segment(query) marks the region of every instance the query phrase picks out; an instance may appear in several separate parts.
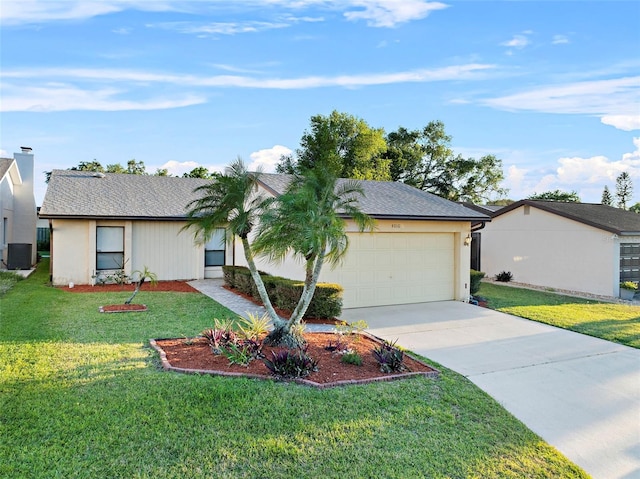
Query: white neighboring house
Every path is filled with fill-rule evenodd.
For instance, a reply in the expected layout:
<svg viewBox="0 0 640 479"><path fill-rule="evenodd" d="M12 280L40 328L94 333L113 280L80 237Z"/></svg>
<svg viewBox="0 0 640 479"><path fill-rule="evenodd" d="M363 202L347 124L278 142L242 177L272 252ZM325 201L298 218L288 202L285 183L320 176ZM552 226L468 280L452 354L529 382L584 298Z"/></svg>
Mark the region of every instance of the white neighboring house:
<svg viewBox="0 0 640 479"><path fill-rule="evenodd" d="M184 231L187 204L196 197L193 190L207 181L200 179L120 174L98 174L80 171L53 170L39 217L49 220L52 228L51 245L51 274L53 285L92 284L97 277L108 275L123 263L126 274L148 267L161 280L182 280L221 277L221 265L245 265L241 241L224 242L225 230L221 229L207 245L194 243L193 229ZM469 296L469 243L471 224L490 220L487 215L400 183L369 181L361 181L366 197L360 201L360 208L377 220L377 229L371 233L359 233L347 217L350 247L344 264L334 270L324 267L320 281L340 283L344 288L344 307L384 305L446 300L467 300ZM290 260L278 266L261 261L258 268L271 274L296 279L303 279L303 265ZM261 194L276 196L283 192L290 179L285 175L263 174L258 179Z"/></svg>
<svg viewBox="0 0 640 479"><path fill-rule="evenodd" d="M36 224L37 220L36 205L34 193L34 158L31 148L23 147L21 153L14 153L14 159L0 158L0 227L0 269L29 269L36 263L37 257Z"/></svg>
<svg viewBox="0 0 640 479"><path fill-rule="evenodd" d="M619 296L619 282L624 281L640 281L640 214L600 204L577 203L531 200L521 200L491 214L492 219L481 232L481 268L490 278L503 271L510 271L517 282L550 288L614 297Z"/></svg>

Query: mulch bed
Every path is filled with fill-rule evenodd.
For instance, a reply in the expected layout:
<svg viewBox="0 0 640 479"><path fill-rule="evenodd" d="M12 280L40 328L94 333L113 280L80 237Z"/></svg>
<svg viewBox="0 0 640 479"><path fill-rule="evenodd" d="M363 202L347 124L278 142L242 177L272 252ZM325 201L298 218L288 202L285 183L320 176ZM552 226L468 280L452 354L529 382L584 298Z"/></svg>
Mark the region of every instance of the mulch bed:
<svg viewBox="0 0 640 479"><path fill-rule="evenodd" d="M118 284L105 284L103 285L97 285L93 286L89 285L76 285L72 288L64 287L61 288L67 291L74 293L90 293L119 292L133 292L135 288L135 284L126 284L122 285ZM185 292L196 293L199 291L194 288L185 281L160 281L154 286L147 282L143 284L141 291L175 292Z"/></svg>
<svg viewBox="0 0 640 479"><path fill-rule="evenodd" d="M113 313L136 312L143 312L148 310L147 306L142 304L117 304L113 305L102 306L98 309L102 313Z"/></svg>
<svg viewBox="0 0 640 479"><path fill-rule="evenodd" d="M348 347L361 355L364 364L358 366L341 362L341 354L324 349L330 342L335 343L338 338L336 333L314 333L303 334L308 345L307 354L319 362L319 370L302 379L294 380L298 383L323 388L380 381L387 381L416 376L438 377L438 371L405 353L406 370L399 373L382 373L371 351L381 343L379 339L367 334L361 334L348 341ZM199 337L191 339L181 338L150 340L151 345L160 353L163 369L184 373L248 377L262 379L275 379L260 359L251 361L248 367L229 364L229 360L222 355L214 355L204 338ZM263 353L267 358L271 358L272 351L280 348L264 346Z"/></svg>

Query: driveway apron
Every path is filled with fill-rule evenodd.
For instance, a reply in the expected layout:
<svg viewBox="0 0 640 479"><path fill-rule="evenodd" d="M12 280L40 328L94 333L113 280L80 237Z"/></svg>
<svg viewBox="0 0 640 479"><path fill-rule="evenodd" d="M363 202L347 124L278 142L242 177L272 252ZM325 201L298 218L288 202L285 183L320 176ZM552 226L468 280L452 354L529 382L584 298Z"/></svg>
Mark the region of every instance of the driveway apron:
<svg viewBox="0 0 640 479"><path fill-rule="evenodd" d="M640 350L460 302L441 302L383 307L344 309L341 319L348 321L366 320L372 334L399 344L465 376L490 395L532 430L597 479L623 479L640 478Z"/></svg>

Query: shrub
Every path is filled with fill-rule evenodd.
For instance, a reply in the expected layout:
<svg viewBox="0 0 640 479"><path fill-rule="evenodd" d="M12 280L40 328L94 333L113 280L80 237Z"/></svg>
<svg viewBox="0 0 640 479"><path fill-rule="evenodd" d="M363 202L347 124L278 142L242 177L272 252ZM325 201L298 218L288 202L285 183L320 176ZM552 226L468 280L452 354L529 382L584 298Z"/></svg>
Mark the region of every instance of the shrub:
<svg viewBox="0 0 640 479"><path fill-rule="evenodd" d="M281 378L302 378L307 376L312 372L318 370L318 363L308 355L305 348L297 348L295 349L283 349L276 351L272 351L272 355L271 359L264 358L263 361L265 365L271 372L275 376Z"/></svg>
<svg viewBox="0 0 640 479"><path fill-rule="evenodd" d="M344 350L347 348L347 344L343 339L341 335L337 335L335 340L329 340L327 344L324 347L324 349L331 352Z"/></svg>
<svg viewBox="0 0 640 479"><path fill-rule="evenodd" d="M247 313L247 317L241 317L239 327L242 335L245 339L256 340L262 335L268 332L269 328L269 318L266 313L261 316L251 313Z"/></svg>
<svg viewBox="0 0 640 479"><path fill-rule="evenodd" d="M404 361L404 353L396 346L396 342L390 342L385 340L380 346L374 349L372 354L378 363L381 371L387 373L403 371L405 368Z"/></svg>
<svg viewBox="0 0 640 479"><path fill-rule="evenodd" d="M262 356L262 344L253 340L244 340L239 343L230 342L225 347L221 349L221 354L225 356L229 361L230 364L236 364L246 366L248 366L251 361Z"/></svg>
<svg viewBox="0 0 640 479"><path fill-rule="evenodd" d="M513 279L513 275L511 272L503 271L502 271L495 276L496 281L503 282L509 282Z"/></svg>
<svg viewBox="0 0 640 479"><path fill-rule="evenodd" d="M471 269L470 272L470 294L475 295L478 291L480 287L481 281L485 276L485 273Z"/></svg>
<svg viewBox="0 0 640 479"><path fill-rule="evenodd" d="M214 354L221 354L223 350L231 344L235 344L240 340L233 329L233 323L229 320L223 321L215 319L214 328L207 329L202 332L202 336L206 339Z"/></svg>
<svg viewBox="0 0 640 479"><path fill-rule="evenodd" d="M19 281L24 279L24 277L16 273L9 271L0 271L0 296L8 291Z"/></svg>
<svg viewBox="0 0 640 479"><path fill-rule="evenodd" d="M356 351L349 351L344 354L343 354L341 358L341 362L348 364L359 366L361 366L363 361L361 355Z"/></svg>
<svg viewBox="0 0 640 479"><path fill-rule="evenodd" d="M259 271L268 294L274 307L288 311L293 311L297 305L304 286L303 282L288 279L269 275L265 272ZM343 289L339 284L317 283L314 295L304 316L305 317L329 318L338 317L342 311L342 299ZM250 295L260 301L260 298L255 284L248 268L241 266L223 266L223 271L226 284L244 294Z"/></svg>
<svg viewBox="0 0 640 479"><path fill-rule="evenodd" d="M637 291L638 289L638 284L634 282L630 281L620 282L620 288L630 290Z"/></svg>

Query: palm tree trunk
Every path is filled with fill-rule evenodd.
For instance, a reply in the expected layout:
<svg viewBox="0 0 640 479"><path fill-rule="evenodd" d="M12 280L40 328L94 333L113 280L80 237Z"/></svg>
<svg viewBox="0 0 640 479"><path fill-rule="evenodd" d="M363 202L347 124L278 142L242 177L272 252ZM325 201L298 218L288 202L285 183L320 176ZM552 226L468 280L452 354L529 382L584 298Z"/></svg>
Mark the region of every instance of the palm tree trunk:
<svg viewBox="0 0 640 479"><path fill-rule="evenodd" d="M259 294L265 308L270 319L276 327L285 321L280 319L278 315L273 307L263 282L255 264L252 251L248 239L246 237L241 238L245 256L251 275L256 285Z"/></svg>
<svg viewBox="0 0 640 479"><path fill-rule="evenodd" d="M289 329L295 324L299 323L302 319L308 308L315 292L320 272L324 262L324 251L315 258L315 265L313 259L307 262L306 276L302 294L301 297L288 322L288 327Z"/></svg>

